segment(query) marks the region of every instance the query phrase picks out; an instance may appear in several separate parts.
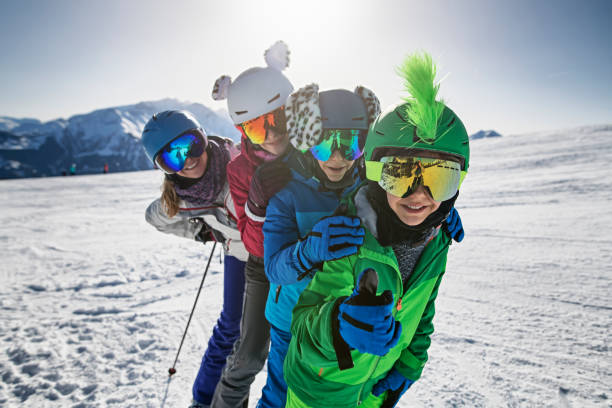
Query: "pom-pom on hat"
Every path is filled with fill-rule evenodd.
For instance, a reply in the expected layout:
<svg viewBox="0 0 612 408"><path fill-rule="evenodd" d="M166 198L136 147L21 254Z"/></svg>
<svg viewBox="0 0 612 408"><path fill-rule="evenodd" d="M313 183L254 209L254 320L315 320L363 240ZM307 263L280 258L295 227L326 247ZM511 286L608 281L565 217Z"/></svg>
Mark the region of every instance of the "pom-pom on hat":
<svg viewBox="0 0 612 408"><path fill-rule="evenodd" d="M213 99L218 100L227 99L229 114L235 124L239 124L274 110L284 105L288 97L294 89L291 83L281 72L289 65L289 49L284 42L278 41L264 53L264 58L268 67L253 67L242 72L233 82L229 76L224 75L217 79L214 85L212 95Z"/></svg>

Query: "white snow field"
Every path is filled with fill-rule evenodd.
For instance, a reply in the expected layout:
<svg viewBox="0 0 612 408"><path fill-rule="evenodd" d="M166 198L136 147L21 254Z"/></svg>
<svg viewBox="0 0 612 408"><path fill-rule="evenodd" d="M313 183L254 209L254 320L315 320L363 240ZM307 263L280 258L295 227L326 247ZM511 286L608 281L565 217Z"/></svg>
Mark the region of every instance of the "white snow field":
<svg viewBox="0 0 612 408"><path fill-rule="evenodd" d="M446 275L440 291L429 362L422 377L402 399L399 407L612 407L612 353L610 348L612 317L612 126L594 126L567 130L507 136L473 141L470 171L457 203L466 231L465 241L451 247ZM177 366L178 372L168 381L167 369L171 366L211 247L157 232L144 221L144 208L159 194L161 172L144 172L0 181L0 407L187 407L191 397L191 385L220 307L222 266L215 256ZM255 405L265 378L265 370L252 386L250 406Z"/></svg>

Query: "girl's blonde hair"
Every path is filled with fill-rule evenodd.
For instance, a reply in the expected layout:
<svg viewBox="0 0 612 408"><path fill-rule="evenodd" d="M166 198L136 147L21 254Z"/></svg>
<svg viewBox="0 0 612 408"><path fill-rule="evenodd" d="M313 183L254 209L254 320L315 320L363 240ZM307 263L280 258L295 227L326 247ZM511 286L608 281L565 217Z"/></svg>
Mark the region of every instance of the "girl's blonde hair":
<svg viewBox="0 0 612 408"><path fill-rule="evenodd" d="M165 177L161 188L162 192L161 198L162 208L170 218L174 217L178 213L180 200L176 192L173 182L166 177Z"/></svg>

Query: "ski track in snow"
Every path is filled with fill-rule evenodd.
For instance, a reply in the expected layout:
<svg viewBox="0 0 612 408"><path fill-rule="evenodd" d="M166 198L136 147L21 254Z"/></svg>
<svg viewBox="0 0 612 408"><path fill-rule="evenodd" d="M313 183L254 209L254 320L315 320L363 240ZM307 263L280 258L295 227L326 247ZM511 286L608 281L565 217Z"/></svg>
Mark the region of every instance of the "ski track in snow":
<svg viewBox="0 0 612 408"><path fill-rule="evenodd" d="M612 322L612 235L609 230L612 213L612 168L612 127L601 126L472 141L471 167L457 204L466 229L466 240L450 248L447 272L439 294L429 362L421 378L400 401L399 407L612 407L612 355L609 344ZM215 255L172 380L168 382L167 369L172 365L211 247L157 232L144 221L144 209L159 193L161 175L154 171L132 173L0 181L0 253L2 257L0 297L0 406L73 407L186 407L190 401L192 383L220 308L222 284L220 257ZM250 405L255 406L265 379L265 369L252 385Z"/></svg>

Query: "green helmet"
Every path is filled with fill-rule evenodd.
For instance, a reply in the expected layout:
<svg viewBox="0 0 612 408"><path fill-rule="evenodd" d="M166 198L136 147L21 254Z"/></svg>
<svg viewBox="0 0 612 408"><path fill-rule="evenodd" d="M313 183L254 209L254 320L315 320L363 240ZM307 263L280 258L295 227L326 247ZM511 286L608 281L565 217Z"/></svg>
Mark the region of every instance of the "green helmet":
<svg viewBox="0 0 612 408"><path fill-rule="evenodd" d="M457 115L440 100L435 100L440 85L435 83L436 67L428 54L421 55L415 54L408 57L399 71L404 78L407 89L411 96L406 98L407 102L391 108L381 114L370 126L364 149L364 156L366 163L366 177L371 180L378 181L382 167L381 158L385 156L416 156L420 150L428 157L441 155L453 159L461 164L461 183L467 173L469 165L469 139L465 127Z"/></svg>
<svg viewBox="0 0 612 408"><path fill-rule="evenodd" d="M462 122L450 108L445 107L439 120L435 139L429 140L421 136L417 128L409 122L406 112L409 103L404 103L382 113L370 126L364 149L364 156L366 161L379 161L381 151L400 150L412 151L416 149L449 154L458 158L462 164L462 170L467 172L469 164L469 140L468 135Z"/></svg>

